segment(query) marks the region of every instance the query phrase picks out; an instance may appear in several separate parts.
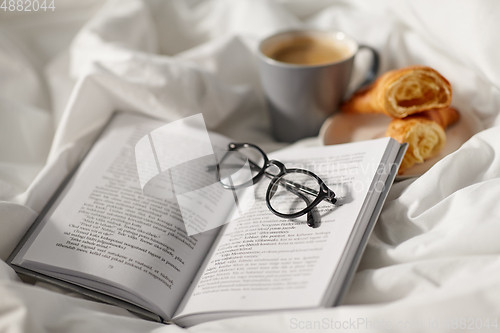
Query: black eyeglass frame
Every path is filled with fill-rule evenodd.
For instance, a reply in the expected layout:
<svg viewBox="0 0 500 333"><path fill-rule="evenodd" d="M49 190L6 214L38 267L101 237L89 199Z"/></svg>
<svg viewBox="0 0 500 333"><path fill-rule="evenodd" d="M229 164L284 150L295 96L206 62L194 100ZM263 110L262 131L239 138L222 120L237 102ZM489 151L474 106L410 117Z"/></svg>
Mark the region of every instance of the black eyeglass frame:
<svg viewBox="0 0 500 333"><path fill-rule="evenodd" d="M311 212L316 206L324 200L332 204L336 203L335 193L327 186L321 178L312 172L304 169L295 168L287 169L282 162L275 160L270 160L264 151L256 145L248 143L229 143L227 152L216 165L217 171L217 178L219 182L224 188L234 190L254 185L267 175L271 180L266 193L266 206L276 215L283 218L296 218ZM255 149L262 155L264 162L262 167L249 159L250 166L261 170L250 180L242 184L236 185L229 185L222 182L220 176L221 172L220 165L229 154L231 152L238 150L242 148L251 148ZM271 205L272 192L280 180L286 182L285 188L299 196L308 203L307 207L298 212L290 214L286 214L276 211ZM286 180L282 180L283 176L292 173L299 173L306 174L316 179L319 185L319 191ZM270 166L276 166L280 171L276 174L272 174L266 171ZM303 193L315 196L315 199L311 202Z"/></svg>

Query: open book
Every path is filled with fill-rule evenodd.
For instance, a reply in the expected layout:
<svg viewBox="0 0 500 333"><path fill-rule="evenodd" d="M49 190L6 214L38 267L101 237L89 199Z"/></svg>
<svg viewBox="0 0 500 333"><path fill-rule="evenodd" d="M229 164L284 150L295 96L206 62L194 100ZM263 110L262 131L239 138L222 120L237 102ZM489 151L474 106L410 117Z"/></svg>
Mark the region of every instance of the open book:
<svg viewBox="0 0 500 333"><path fill-rule="evenodd" d="M320 203L321 226L313 230L301 218L290 220L279 218L269 211L263 198L269 182L266 177L251 188L255 195L255 204L249 212L220 227L192 236L187 235L176 200L166 201L144 195L139 182L134 155L134 146L143 136L165 123L142 116L118 113L111 120L81 163L57 192L7 261L17 272L71 289L98 300L118 305L151 319L187 326L215 319L280 310L304 309L333 306L340 303L354 273L371 231L377 219L406 148L390 138L333 146L284 150L268 155L288 165L311 169L337 194L339 202L334 206L328 203ZM199 202L200 218L211 219L229 218L232 212L222 212L227 196L222 195ZM226 145L231 141L216 135L210 138L215 145Z"/></svg>

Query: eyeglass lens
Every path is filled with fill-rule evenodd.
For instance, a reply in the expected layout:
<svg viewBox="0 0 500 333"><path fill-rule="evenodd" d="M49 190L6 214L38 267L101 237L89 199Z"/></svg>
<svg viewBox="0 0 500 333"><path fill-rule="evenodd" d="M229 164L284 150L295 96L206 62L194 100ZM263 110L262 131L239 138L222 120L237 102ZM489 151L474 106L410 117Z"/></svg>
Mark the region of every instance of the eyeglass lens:
<svg viewBox="0 0 500 333"><path fill-rule="evenodd" d="M222 184L233 187L241 185L251 181L264 167L265 162L264 157L259 150L249 147L242 147L233 151L226 151L222 159L219 164L219 174Z"/></svg>
<svg viewBox="0 0 500 333"><path fill-rule="evenodd" d="M274 210L282 214L294 214L305 210L316 198L320 190L320 186L317 179L306 173L298 172L293 172L282 175L279 179L270 189L270 197L269 204ZM300 191L301 186L308 189L307 191Z"/></svg>

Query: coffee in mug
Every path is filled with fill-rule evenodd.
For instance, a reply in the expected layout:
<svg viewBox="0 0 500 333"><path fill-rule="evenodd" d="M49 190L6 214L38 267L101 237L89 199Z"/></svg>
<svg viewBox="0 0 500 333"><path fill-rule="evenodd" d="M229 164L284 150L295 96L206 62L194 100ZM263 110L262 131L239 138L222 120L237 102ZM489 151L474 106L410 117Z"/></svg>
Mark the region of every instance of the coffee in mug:
<svg viewBox="0 0 500 333"><path fill-rule="evenodd" d="M279 45L268 54L268 57L277 61L293 64L302 65L320 65L339 61L348 58L352 55L352 51L347 44L332 38L327 38L320 36L299 36L291 40L284 42L283 45Z"/></svg>
<svg viewBox="0 0 500 333"><path fill-rule="evenodd" d="M378 68L378 55L375 50L367 46L358 45L356 41L342 32L310 30L291 30L272 35L261 42L258 50L260 75L270 115L273 135L278 141L291 142L304 138L318 135L320 127L329 116L336 111L346 92L350 79L355 56L360 48L366 48L372 52L373 56L372 66L362 85L367 84L375 79Z"/></svg>

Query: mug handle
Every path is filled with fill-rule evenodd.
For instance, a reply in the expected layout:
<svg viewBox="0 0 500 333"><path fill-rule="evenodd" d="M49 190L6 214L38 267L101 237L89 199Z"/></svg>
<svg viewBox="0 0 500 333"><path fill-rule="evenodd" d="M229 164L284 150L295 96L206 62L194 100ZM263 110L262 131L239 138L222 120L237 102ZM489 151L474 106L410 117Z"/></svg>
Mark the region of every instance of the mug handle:
<svg viewBox="0 0 500 333"><path fill-rule="evenodd" d="M364 48L369 50L372 54L372 61L371 66L365 77L365 79L354 91L354 92L367 85L371 83L376 79L378 70L379 68L379 55L377 51L373 48L367 45L361 44L358 46L358 50Z"/></svg>

